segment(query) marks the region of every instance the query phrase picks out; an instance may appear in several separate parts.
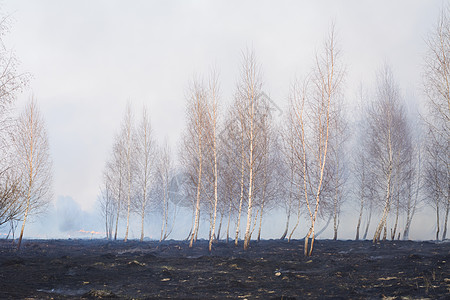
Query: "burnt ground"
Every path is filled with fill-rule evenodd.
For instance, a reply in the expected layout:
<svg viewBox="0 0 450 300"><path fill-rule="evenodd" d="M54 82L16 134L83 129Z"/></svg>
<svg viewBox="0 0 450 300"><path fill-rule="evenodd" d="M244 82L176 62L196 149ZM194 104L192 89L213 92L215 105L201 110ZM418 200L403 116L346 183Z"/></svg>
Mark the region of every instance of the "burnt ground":
<svg viewBox="0 0 450 300"><path fill-rule="evenodd" d="M198 241L191 250L184 241L152 242L109 242L101 240L27 240L20 251L16 251L9 240L0 240L0 299L27 299L131 298L201 298L296 299L313 298L374 299L391 297L400 299L421 298L444 299L450 295L450 242L433 242L389 241L374 245L369 241L342 241L316 240L313 257L304 257L302 253L303 241L285 241L271 240L251 243L251 247L247 252L231 243L220 242L215 244L211 254L207 249L207 241Z"/></svg>

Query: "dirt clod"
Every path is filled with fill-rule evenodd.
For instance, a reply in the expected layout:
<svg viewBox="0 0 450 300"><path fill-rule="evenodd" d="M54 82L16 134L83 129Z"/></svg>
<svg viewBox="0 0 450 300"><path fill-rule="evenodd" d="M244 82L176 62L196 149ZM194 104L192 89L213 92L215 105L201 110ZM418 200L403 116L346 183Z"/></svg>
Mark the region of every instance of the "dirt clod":
<svg viewBox="0 0 450 300"><path fill-rule="evenodd" d="M109 298L107 299L113 298L117 298L117 297L113 292L106 290L91 290L82 296L84 297L83 298L94 299L98 299Z"/></svg>

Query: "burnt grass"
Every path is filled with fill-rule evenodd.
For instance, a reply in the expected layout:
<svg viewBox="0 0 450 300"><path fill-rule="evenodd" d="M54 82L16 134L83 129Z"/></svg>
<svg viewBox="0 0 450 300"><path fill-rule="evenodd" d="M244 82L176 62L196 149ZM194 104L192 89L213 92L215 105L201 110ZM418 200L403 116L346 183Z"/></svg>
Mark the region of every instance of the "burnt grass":
<svg viewBox="0 0 450 300"><path fill-rule="evenodd" d="M254 299L308 299L312 298L373 299L383 298L400 299L448 299L450 292L450 245L449 241L441 242L386 241L378 244L367 241L346 241L316 240L313 254L310 258L303 256L303 240L290 241L268 240L251 243L250 250L244 251L241 244L236 248L233 243L217 242L210 254L207 241L198 241L191 249L185 241L149 242L130 241L126 242L110 242L102 240L25 240L20 251L16 251L10 240L0 240L0 299L7 299L101 299L113 298L136 299L186 298L203 299L213 298Z"/></svg>

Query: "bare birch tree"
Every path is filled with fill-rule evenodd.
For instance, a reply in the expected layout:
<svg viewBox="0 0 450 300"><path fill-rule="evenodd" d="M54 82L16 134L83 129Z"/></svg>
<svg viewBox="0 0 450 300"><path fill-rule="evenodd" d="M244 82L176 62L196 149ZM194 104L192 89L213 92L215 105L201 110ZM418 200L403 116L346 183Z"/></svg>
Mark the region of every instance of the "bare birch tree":
<svg viewBox="0 0 450 300"><path fill-rule="evenodd" d="M425 170L426 174L433 175L439 174L439 178L432 176L435 180L431 183L429 177L426 184L430 196L434 198L437 220L437 240L439 233L439 203L445 206L445 217L443 239L446 235L447 225L450 206L450 166L450 157L449 153L450 143L450 130L449 126L450 122L450 7L447 3L442 9L434 31L430 33L426 41L428 48L425 58L425 68L423 76L425 92L427 96L427 115L425 117L428 129L427 150L427 162L425 166ZM443 180L442 184L439 180Z"/></svg>
<svg viewBox="0 0 450 300"><path fill-rule="evenodd" d="M394 80L392 72L387 64L379 74L375 100L370 107L368 119L369 153L370 170L374 172L376 187L376 195L377 199L382 205L382 214L373 238L374 243L380 240L382 231L384 230L384 239L386 238L387 230L387 220L392 206L398 207L399 203L392 201L394 194L396 200L400 201L401 187L404 163L407 156L405 151L408 151L408 141L410 137L409 130L404 110L400 100L400 96L399 89Z"/></svg>
<svg viewBox="0 0 450 300"><path fill-rule="evenodd" d="M218 115L219 117L218 106L219 90L218 75L214 69L211 73L208 83L207 95L205 108L205 139L206 145L210 153L211 160L210 164L212 173L209 182L212 186L213 196L212 210L211 231L209 239L209 251L212 251L212 243L215 237L217 213L219 203L218 188L219 176L218 143Z"/></svg>
<svg viewBox="0 0 450 300"><path fill-rule="evenodd" d="M32 99L26 106L24 111L18 119L16 129L13 140L18 161L18 167L21 172L22 183L21 184L23 191L21 196L25 205L22 225L18 243L18 250L20 248L26 223L29 215L38 213L44 211L52 196L51 185L52 187L52 163L50 157L48 139L44 121L37 106L36 101Z"/></svg>
<svg viewBox="0 0 450 300"><path fill-rule="evenodd" d="M436 215L436 240L439 240L439 237L441 225L441 209L447 205L448 207L448 192L449 176L448 169L445 163L448 158L448 140L446 141L431 128L429 128L427 145L425 150L427 154L427 162L425 166L424 187L427 194L428 202L435 211ZM447 225L445 220L445 224L444 231Z"/></svg>
<svg viewBox="0 0 450 300"><path fill-rule="evenodd" d="M143 241L144 237L144 220L147 213L150 201L150 189L153 182L155 171L154 163L155 157L154 143L152 129L146 107L143 107L142 112L142 119L136 131L135 142L136 140L136 157L135 161L136 167L136 182L138 191L135 200L136 210L139 211L141 219L141 234L140 241Z"/></svg>
<svg viewBox="0 0 450 300"><path fill-rule="evenodd" d="M131 109L131 105L132 104L128 103L126 109L122 125L121 132L121 138L123 141L123 145L124 163L126 175L126 195L127 203L126 224L126 228L124 240L126 242L128 238L130 223L130 217L132 205L132 198L134 165L134 150L135 150L133 141L134 131L134 121L133 114Z"/></svg>
<svg viewBox="0 0 450 300"><path fill-rule="evenodd" d="M353 151L351 168L352 172L353 186L354 186L353 193L359 207L359 215L356 230L356 235L355 240L360 240L360 230L364 212L367 214L365 228L362 239L366 239L371 220L373 203L373 189L371 185L374 179L369 169L369 143L367 123L368 113L367 109L368 105L368 97L361 86L359 94L359 100L357 107L358 114L357 119L352 127L355 128L353 134L355 151Z"/></svg>
<svg viewBox="0 0 450 300"><path fill-rule="evenodd" d="M131 104L128 103L121 128L115 136L110 159L106 163L104 171L104 189L108 188L110 196L114 203L112 207L114 207L115 218L114 227L114 240L117 240L120 219L125 215L127 221L126 232L124 241L128 240L129 221L132 205L133 179L132 175L134 162L133 152L135 151L135 144L133 141L133 124L131 108Z"/></svg>
<svg viewBox="0 0 450 300"><path fill-rule="evenodd" d="M243 134L241 120L239 116L239 100L236 98L232 105L229 107L227 116L224 122L224 128L220 135L220 143L222 147L220 159L221 172L219 173L222 183L219 187L223 198L228 210L227 233L226 241L230 240L231 234L230 227L233 217L236 217L235 226L235 245L237 246L238 242L245 189L245 158Z"/></svg>
<svg viewBox="0 0 450 300"><path fill-rule="evenodd" d="M124 197L125 193L126 171L124 155L125 152L123 142L119 133L115 137L115 141L113 145L112 155L110 159L105 166L104 177L105 182L108 182L108 186L111 190L112 197L114 201L115 213L115 221L114 240L117 240L120 216L121 216L123 208Z"/></svg>
<svg viewBox="0 0 450 300"><path fill-rule="evenodd" d="M99 197L99 202L102 216L104 219L105 231L107 240L112 240L114 223L114 218L116 214L117 209L115 200L113 196L113 190L111 185L112 183L110 179L108 174L104 174L104 179L103 186L101 190L101 194Z"/></svg>
<svg viewBox="0 0 450 300"><path fill-rule="evenodd" d="M200 218L200 208L203 185L202 179L203 177L203 158L205 150L205 116L207 92L202 83L197 80L193 80L187 99L187 130L184 135L181 153L181 159L184 166L192 181L192 186L195 186L195 200L193 201L194 219L193 229L189 238L190 240L189 247L192 247L194 242L197 241Z"/></svg>
<svg viewBox="0 0 450 300"><path fill-rule="evenodd" d="M299 153L301 158L299 162L302 166L303 192L307 210L310 220L310 227L305 238L304 254L308 256L312 254L315 236L315 225L318 217L324 184L324 178L328 156L330 135L332 130L332 106L339 96L345 72L344 68L340 61L340 52L336 45L335 32L333 26L324 44L323 52L316 55L314 70L310 78L306 80L304 85L294 85L291 99L293 107L296 137L300 140L301 146Z"/></svg>
<svg viewBox="0 0 450 300"><path fill-rule="evenodd" d="M169 145L168 146L167 140L158 152L157 175L157 180L156 178L158 192L157 192L159 200L159 206L162 213L162 222L161 229L160 242L167 239L172 231L173 227L173 220L172 223L172 227L169 228L170 213L169 206L169 193L170 181L173 176L173 171L174 167Z"/></svg>
<svg viewBox="0 0 450 300"><path fill-rule="evenodd" d="M10 27L10 17L0 16L0 116L0 225L14 220L17 221L23 213L23 206L20 200L21 186L21 182L20 174L16 165L14 144L12 138L14 135L15 123L11 113L17 96L29 86L30 74L26 73L19 73L18 68L20 64L14 52L6 46L3 39Z"/></svg>
<svg viewBox="0 0 450 300"><path fill-rule="evenodd" d="M254 181L257 156L256 150L257 146L256 111L258 104L258 99L261 93L262 82L261 81L260 69L256 61L255 55L251 50L243 54L243 60L241 69L240 80L237 85L237 96L243 108L240 111L241 122L244 126L244 136L247 146L245 150L246 154L246 159L248 183L247 220L244 241L244 250L247 250L249 246L251 235L252 213L253 213L254 195L255 183Z"/></svg>
<svg viewBox="0 0 450 300"><path fill-rule="evenodd" d="M225 129L223 133L222 140L225 149L223 150L227 163L222 165L225 170L221 173L227 176L229 191L228 189L230 204L230 212L233 210L236 214L235 236L234 241L236 247L238 245L241 223L242 213L245 208L244 200L247 194L248 188L248 177L244 176L247 174L246 152L247 146L247 140L245 137L245 131L244 104L238 93L236 91L234 102L230 108L228 118L225 123Z"/></svg>

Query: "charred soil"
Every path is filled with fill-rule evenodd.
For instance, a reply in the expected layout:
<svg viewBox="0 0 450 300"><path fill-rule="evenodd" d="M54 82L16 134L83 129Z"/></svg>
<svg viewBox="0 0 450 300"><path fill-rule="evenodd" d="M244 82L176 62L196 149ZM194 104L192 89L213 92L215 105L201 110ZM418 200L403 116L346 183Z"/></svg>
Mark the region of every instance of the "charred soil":
<svg viewBox="0 0 450 300"><path fill-rule="evenodd" d="M252 242L249 250L244 251L241 244L236 248L233 243L217 242L210 254L207 241L199 241L190 249L187 242L178 241L156 242L111 242L100 240L29 240L24 242L20 251L16 251L10 240L0 240L0 299L78 299L123 298L127 299L196 298L300 299L307 298L377 299L386 297L395 298L421 298L444 299L450 295L450 242L439 242L388 241L373 245L370 241L341 241L319 240L315 241L313 257L303 257L303 241L285 241L271 240Z"/></svg>

